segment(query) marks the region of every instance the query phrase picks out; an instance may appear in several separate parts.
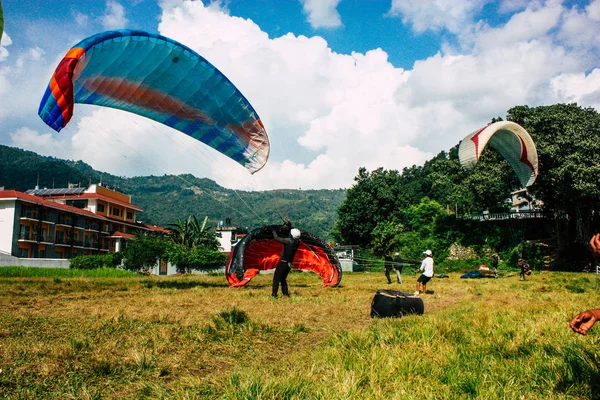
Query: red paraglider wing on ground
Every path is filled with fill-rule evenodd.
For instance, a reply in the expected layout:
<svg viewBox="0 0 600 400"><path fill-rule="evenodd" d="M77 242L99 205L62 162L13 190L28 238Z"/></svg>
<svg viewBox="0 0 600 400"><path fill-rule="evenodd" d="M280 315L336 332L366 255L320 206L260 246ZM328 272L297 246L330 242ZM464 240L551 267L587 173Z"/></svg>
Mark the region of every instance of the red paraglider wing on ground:
<svg viewBox="0 0 600 400"><path fill-rule="evenodd" d="M226 276L231 287L240 287L246 285L251 279L261 271L276 269L283 249L283 245L271 238L252 239L247 243L238 244L230 255L226 268ZM337 286L341 278L341 267L335 255L327 253L328 247L323 244L319 245L313 236L306 232L303 232L298 250L294 258L292 268L298 270L315 272L321 276L324 286ZM241 256L237 252L243 252L243 276L238 272L233 271L234 259ZM258 233L253 233L257 236L266 232L271 233L268 229ZM314 242L314 245L306 242ZM255 236L251 234L248 238Z"/></svg>

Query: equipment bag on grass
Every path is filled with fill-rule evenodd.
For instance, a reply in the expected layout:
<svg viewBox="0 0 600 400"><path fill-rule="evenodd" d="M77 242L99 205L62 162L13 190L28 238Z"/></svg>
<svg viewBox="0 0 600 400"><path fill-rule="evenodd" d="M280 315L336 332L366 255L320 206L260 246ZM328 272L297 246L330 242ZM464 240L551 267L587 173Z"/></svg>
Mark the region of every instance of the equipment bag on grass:
<svg viewBox="0 0 600 400"><path fill-rule="evenodd" d="M407 314L424 314L424 304L422 299L417 296L397 291L380 289L378 290L373 299L371 306L371 318L400 317Z"/></svg>

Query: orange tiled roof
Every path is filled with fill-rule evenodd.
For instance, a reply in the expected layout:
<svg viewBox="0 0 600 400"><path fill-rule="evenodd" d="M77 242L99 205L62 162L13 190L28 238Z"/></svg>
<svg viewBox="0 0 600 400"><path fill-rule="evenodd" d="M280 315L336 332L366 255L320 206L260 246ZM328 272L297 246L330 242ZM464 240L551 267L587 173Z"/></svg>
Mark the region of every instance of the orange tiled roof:
<svg viewBox="0 0 600 400"><path fill-rule="evenodd" d="M116 231L109 237L114 238L120 238L131 239L135 237L136 236L132 234L128 234L120 231Z"/></svg>
<svg viewBox="0 0 600 400"><path fill-rule="evenodd" d="M87 216L106 221L111 221L111 220L103 216L94 213L88 210L82 209L75 207L62 204L39 197L14 190L5 190L0 192L0 199L17 199L31 203L36 204L43 205L52 208L67 211L78 214Z"/></svg>
<svg viewBox="0 0 600 400"><path fill-rule="evenodd" d="M100 194L94 193L84 193L77 195L67 195L47 196L48 198L63 199L82 199L80 198L89 199L98 199L115 204L133 209L137 211L143 211L141 208L133 204L114 199Z"/></svg>
<svg viewBox="0 0 600 400"><path fill-rule="evenodd" d="M141 223L141 225L150 230L160 232L166 233L170 233L172 231L168 229L160 226L147 224L145 223Z"/></svg>

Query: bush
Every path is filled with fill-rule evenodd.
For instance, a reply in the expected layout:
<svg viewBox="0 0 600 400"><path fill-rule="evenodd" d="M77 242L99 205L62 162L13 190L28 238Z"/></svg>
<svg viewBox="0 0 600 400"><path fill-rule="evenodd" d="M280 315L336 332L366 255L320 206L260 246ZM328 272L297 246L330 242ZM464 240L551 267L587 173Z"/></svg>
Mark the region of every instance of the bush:
<svg viewBox="0 0 600 400"><path fill-rule="evenodd" d="M75 269L87 269L87 270L103 268L114 268L120 264L122 257L121 253L112 253L114 254L98 255L84 255L75 257L70 260L70 268Z"/></svg>
<svg viewBox="0 0 600 400"><path fill-rule="evenodd" d="M176 245L172 245L168 250L168 258L172 263L176 265L179 272L187 272L191 270L201 270L214 269L225 265L228 256L220 252L199 247L191 249Z"/></svg>

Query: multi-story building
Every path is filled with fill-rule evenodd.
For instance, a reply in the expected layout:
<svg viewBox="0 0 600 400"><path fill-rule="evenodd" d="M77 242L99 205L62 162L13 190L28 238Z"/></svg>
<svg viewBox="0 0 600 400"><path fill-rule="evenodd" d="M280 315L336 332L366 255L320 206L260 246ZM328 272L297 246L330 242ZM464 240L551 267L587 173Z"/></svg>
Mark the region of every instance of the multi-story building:
<svg viewBox="0 0 600 400"><path fill-rule="evenodd" d="M71 258L78 255L97 254L104 254L121 251L126 244L126 240L133 238L136 233L148 231L167 231L163 228L136 222L136 214L143 211L139 207L131 203L131 197L97 183L87 188L72 187L61 189L32 189L25 193L13 190L0 190L0 253L22 258Z"/></svg>

